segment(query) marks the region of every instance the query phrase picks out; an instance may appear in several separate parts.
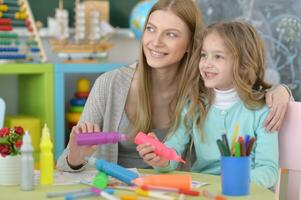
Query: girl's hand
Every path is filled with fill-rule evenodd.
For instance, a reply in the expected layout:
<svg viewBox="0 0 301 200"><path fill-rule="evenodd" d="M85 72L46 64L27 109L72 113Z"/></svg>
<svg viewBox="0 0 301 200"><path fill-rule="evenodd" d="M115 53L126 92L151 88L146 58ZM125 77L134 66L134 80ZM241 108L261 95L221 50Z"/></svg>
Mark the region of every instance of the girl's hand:
<svg viewBox="0 0 301 200"><path fill-rule="evenodd" d="M78 166L86 162L85 157L90 156L94 153L97 147L97 145L87 146L78 146L76 140L76 134L80 133L99 132L100 132L100 128L97 124L87 123L81 123L76 126L73 126L70 134L69 145L69 151L70 149L67 159L68 163L72 166Z"/></svg>
<svg viewBox="0 0 301 200"><path fill-rule="evenodd" d="M266 118L264 126L265 126L267 131L279 131L283 121L285 114L287 110L288 103L290 100L290 95L285 87L279 84L276 88L270 91L265 95L266 101L266 103L270 109L269 115Z"/></svg>
<svg viewBox="0 0 301 200"><path fill-rule="evenodd" d="M155 149L156 148L152 146L148 143L144 143L137 146L136 149L139 153L140 157L142 158L144 162L153 167L167 167L169 163L169 161L159 156L154 153ZM148 136L150 136L158 140L155 134L153 133L149 133Z"/></svg>

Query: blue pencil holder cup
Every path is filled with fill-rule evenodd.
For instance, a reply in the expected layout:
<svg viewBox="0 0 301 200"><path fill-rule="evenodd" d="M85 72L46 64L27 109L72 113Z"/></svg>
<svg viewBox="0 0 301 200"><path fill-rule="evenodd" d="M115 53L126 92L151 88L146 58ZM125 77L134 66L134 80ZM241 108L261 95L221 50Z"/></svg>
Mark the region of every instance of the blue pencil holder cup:
<svg viewBox="0 0 301 200"><path fill-rule="evenodd" d="M222 192L224 195L233 196L241 196L248 195L250 190L250 157L221 157L221 178Z"/></svg>

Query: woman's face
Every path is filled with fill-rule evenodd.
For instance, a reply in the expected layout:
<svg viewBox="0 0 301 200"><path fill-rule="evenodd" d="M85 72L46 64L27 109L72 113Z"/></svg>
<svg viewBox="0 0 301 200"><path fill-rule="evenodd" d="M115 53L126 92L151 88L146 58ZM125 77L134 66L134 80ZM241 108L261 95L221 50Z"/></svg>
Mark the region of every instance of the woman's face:
<svg viewBox="0 0 301 200"><path fill-rule="evenodd" d="M190 42L191 33L187 25L177 16L170 11L160 10L155 10L150 16L146 26L142 40L143 49L148 65L154 68L178 67L181 60L188 49Z"/></svg>

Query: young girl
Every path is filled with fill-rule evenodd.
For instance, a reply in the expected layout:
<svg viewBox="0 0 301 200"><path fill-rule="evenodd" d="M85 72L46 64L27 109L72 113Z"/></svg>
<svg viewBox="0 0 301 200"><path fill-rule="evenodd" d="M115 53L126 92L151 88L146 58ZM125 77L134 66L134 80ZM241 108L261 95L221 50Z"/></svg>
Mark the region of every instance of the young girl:
<svg viewBox="0 0 301 200"><path fill-rule="evenodd" d="M199 63L199 70L202 78L199 82L195 83L186 106L182 112L182 118L179 125L172 136L166 141L166 145L173 148L181 155L190 138L194 141L196 160L192 166L192 171L213 174L220 174L220 153L217 145L216 140L221 138L222 134L226 133L231 148L231 141L235 128L239 126L238 133L243 136L247 134L256 137L256 143L251 154L251 181L267 188L272 186L277 182L278 162L278 134L267 133L263 125L265 119L268 114L269 110L264 101L264 90L270 87L263 81L265 60L263 43L259 35L253 27L245 22L234 21L232 22L223 22L211 25L205 31L201 48L201 57ZM142 157L150 164L160 170L168 171L176 169L178 163L167 161L151 153L152 147L138 146L137 149Z"/></svg>

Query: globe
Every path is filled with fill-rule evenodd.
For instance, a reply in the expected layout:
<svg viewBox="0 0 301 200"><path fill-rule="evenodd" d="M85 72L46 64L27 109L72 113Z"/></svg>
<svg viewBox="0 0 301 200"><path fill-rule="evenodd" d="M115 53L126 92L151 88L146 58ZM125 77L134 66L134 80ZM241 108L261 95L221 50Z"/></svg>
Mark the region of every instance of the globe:
<svg viewBox="0 0 301 200"><path fill-rule="evenodd" d="M131 12L129 21L130 27L134 34L136 39L140 40L142 36L144 25L148 14L152 7L157 1L158 0L146 0L141 2L140 2L135 5Z"/></svg>

